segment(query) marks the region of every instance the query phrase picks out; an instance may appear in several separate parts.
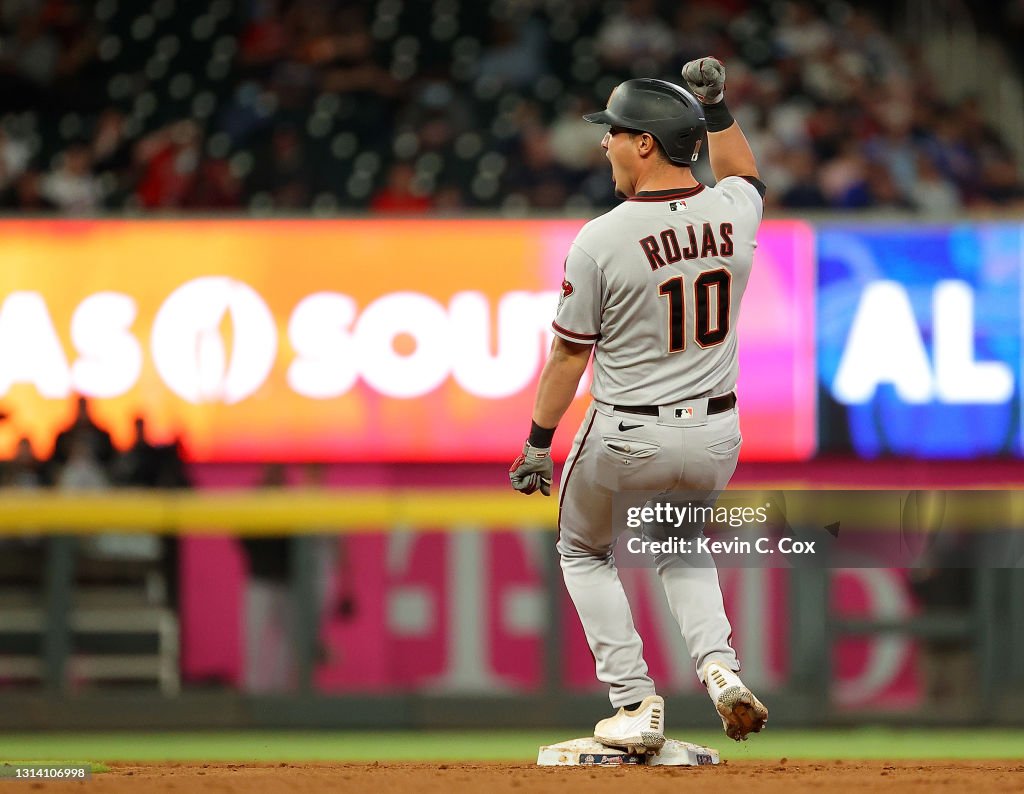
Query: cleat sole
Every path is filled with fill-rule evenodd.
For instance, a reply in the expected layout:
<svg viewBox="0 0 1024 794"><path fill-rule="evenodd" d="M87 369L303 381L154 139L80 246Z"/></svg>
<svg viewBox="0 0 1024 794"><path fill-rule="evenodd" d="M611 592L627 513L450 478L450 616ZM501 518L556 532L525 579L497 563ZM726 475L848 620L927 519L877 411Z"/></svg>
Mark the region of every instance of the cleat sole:
<svg viewBox="0 0 1024 794"><path fill-rule="evenodd" d="M623 749L630 755L658 755L665 744L665 735L651 732L642 732L639 737L635 736L622 739L611 739L607 737L594 736L595 740L608 747Z"/></svg>
<svg viewBox="0 0 1024 794"><path fill-rule="evenodd" d="M734 686L726 690L719 696L716 707L723 720L725 731L728 737L736 741L745 741L750 733L759 733L767 723L768 711L746 688Z"/></svg>

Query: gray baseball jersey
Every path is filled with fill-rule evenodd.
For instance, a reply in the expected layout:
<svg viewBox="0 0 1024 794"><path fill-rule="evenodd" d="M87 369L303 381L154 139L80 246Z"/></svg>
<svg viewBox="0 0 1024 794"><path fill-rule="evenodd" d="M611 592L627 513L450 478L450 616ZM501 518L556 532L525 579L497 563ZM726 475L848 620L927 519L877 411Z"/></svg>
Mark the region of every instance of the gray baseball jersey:
<svg viewBox="0 0 1024 794"><path fill-rule="evenodd" d="M691 189L640 194L585 225L573 244L566 260L562 295L552 330L570 342L597 342L591 391L595 399L608 404L661 405L687 398L728 393L735 388L738 371L736 333L740 305L752 264L756 232L762 216L762 199L756 187L742 177L728 177L712 188L700 185Z"/></svg>
<svg viewBox="0 0 1024 794"><path fill-rule="evenodd" d="M656 692L611 554L616 536L623 528L613 524L612 497L617 492L630 490L711 495L725 488L734 471L741 444L738 413L731 399L717 400L734 390L738 371L736 333L740 304L749 276L762 209L761 191L745 178L729 176L713 187L640 194L583 227L568 255L561 300L553 328L565 340L596 344L592 393L595 398L580 427L563 470L559 496L559 550L563 575L596 661L598 679L608 684L614 707L636 702ZM659 554L654 560L671 610L699 674L710 660L739 671L739 662L730 642L731 630L713 561L697 567L673 554ZM647 408L641 412L621 410L615 406Z"/></svg>

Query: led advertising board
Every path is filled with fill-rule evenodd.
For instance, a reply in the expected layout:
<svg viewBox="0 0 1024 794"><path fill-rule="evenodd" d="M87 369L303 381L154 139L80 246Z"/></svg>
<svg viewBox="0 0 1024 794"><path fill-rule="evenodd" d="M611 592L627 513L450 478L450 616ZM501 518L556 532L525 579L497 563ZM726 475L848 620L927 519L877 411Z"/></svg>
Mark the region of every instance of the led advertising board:
<svg viewBox="0 0 1024 794"><path fill-rule="evenodd" d="M0 453L9 455L18 436L29 436L38 455L48 453L55 433L70 420L73 394L89 396L94 417L123 445L130 442L133 416L144 415L156 442L180 438L190 461L389 461L508 460L518 449L528 429L535 386L549 346L564 257L583 221L174 220L154 221L0 221L0 406L10 417L0 428ZM740 323L741 409L747 459L804 459L815 451L815 420L813 231L801 222L777 222L764 224ZM556 439L556 454L565 454L587 401L588 376Z"/></svg>
<svg viewBox="0 0 1024 794"><path fill-rule="evenodd" d="M961 458L1021 452L1019 403L1021 317L1022 228L1015 224L975 225L908 227L824 227L818 229L818 367L823 396L837 411L823 404L822 446L830 446L829 435L845 434L857 454L869 457L886 454L922 457Z"/></svg>

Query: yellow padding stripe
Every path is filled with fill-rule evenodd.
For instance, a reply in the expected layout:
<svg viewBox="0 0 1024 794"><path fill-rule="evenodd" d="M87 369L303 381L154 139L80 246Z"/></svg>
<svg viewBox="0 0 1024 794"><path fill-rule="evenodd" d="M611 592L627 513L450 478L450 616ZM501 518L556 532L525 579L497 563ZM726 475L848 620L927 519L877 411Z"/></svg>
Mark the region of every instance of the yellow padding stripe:
<svg viewBox="0 0 1024 794"><path fill-rule="evenodd" d="M112 494L21 493L0 490L0 535L61 534L93 534L100 531L217 534L361 533L407 529L440 530L552 529L556 524L557 500L536 495L528 497L509 490L406 489L398 490L335 490L268 489L257 491L218 492L122 491Z"/></svg>

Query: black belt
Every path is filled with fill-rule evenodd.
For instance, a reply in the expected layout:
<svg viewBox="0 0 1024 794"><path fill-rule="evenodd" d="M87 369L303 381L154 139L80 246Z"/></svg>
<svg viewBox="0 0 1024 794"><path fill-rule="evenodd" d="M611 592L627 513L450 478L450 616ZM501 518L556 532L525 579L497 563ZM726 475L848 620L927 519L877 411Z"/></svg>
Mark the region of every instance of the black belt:
<svg viewBox="0 0 1024 794"><path fill-rule="evenodd" d="M707 404L707 414L712 415L724 412L730 410L736 405L737 399L734 392L729 393L718 397L710 398ZM613 406L614 410L632 414L655 416L660 415L660 410L658 406L617 406Z"/></svg>

